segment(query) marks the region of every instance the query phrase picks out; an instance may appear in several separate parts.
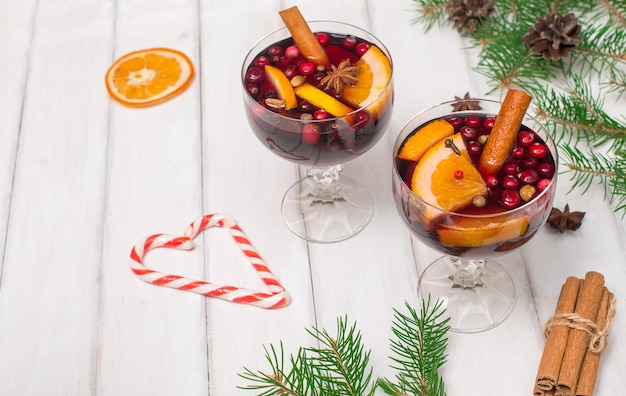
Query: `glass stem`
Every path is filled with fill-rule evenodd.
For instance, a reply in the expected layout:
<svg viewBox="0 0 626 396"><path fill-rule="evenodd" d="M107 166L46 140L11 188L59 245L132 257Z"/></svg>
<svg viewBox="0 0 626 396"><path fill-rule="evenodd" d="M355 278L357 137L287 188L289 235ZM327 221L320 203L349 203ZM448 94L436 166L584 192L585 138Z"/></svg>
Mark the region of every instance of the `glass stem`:
<svg viewBox="0 0 626 396"><path fill-rule="evenodd" d="M448 277L453 281L453 288L473 289L484 286L484 283L482 279L482 269L486 265L486 260L464 259L452 257L452 261L456 268L456 271Z"/></svg>
<svg viewBox="0 0 626 396"><path fill-rule="evenodd" d="M344 166L340 164L324 168L313 168L308 171L307 175L314 183L314 188L308 193L308 197L311 198L311 205L324 204L331 204L337 201L344 201L340 187L335 183L339 178Z"/></svg>

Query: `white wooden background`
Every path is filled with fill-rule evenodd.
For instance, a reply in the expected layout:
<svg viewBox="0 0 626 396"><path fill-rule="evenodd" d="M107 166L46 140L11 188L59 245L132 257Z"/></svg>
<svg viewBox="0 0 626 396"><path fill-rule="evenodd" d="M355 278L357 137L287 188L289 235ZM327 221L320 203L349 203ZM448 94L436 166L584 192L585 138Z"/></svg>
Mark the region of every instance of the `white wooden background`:
<svg viewBox="0 0 626 396"><path fill-rule="evenodd" d="M283 340L288 353L312 342L304 330L313 326L334 331L337 317L347 315L350 322L356 321L367 347L371 349L375 376L391 376L388 342L393 308L402 308L405 301L417 306L415 286L418 274L437 254L413 239L393 209L390 186L391 144L404 123L418 111L469 91L474 97L484 95L488 86L470 70L475 60L453 29L435 29L427 34L412 21L416 14L411 0L254 0L0 0L0 395L204 395L219 396L253 394L236 388L246 383L236 375L245 368L266 369L263 346ZM247 50L261 36L283 25L277 11L297 4L307 19L335 19L369 29L387 45L393 56L396 87L394 116L386 135L372 151L346 165L346 173L365 182L376 200L376 213L367 228L352 240L330 245L308 244L289 233L279 216L281 195L303 172L264 149L249 130L244 116L239 79L241 63ZM612 325L608 349L603 353L596 394L617 395L626 385L626 222L603 198L603 188L595 186L587 194L569 193L568 176L563 176L554 205L588 212L581 230L559 235L544 227L527 246L500 259L513 274L520 299L507 322L490 331L474 335L449 334L449 361L443 369L448 395L530 395L544 342L541 328L554 309L560 287L568 275L583 277L588 270L601 271L618 300L618 313ZM287 308L268 311L149 285L137 279L129 270L129 251L136 242L154 233L182 234L187 225L207 212L233 215L294 299ZM142 109L126 108L112 101L106 93L103 76L113 60L129 51L158 46L176 48L190 55L198 73L187 92L158 106ZM261 287L225 232L207 230L192 252L161 250L150 255L148 264L163 271L248 287Z"/></svg>

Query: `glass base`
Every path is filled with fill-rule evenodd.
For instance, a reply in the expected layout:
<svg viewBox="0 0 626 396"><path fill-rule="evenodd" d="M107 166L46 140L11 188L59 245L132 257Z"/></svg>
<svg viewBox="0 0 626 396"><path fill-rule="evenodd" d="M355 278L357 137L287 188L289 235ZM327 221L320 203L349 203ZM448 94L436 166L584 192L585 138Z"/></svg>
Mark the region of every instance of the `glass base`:
<svg viewBox="0 0 626 396"><path fill-rule="evenodd" d="M282 206L283 219L288 228L296 235L310 242L329 243L345 240L359 233L370 221L373 211L373 200L365 186L350 177L338 176L329 183L321 183L311 176L302 179L289 188L283 199Z"/></svg>
<svg viewBox="0 0 626 396"><path fill-rule="evenodd" d="M428 266L420 276L418 284L418 292L421 298L427 299L429 294L432 301L442 300L446 313L450 320L451 331L463 333L475 333L491 329L503 322L512 312L516 300L514 283L508 272L496 261L462 259L451 256L443 256Z"/></svg>

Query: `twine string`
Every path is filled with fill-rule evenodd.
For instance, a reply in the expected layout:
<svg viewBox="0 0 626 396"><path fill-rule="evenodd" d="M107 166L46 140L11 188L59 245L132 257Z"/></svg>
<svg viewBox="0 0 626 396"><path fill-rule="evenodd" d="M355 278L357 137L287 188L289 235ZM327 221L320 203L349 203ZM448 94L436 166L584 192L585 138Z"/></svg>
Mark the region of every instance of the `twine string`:
<svg viewBox="0 0 626 396"><path fill-rule="evenodd" d="M566 327L577 330L583 331L589 335L589 350L594 353L600 353L607 346L608 330L611 321L615 315L615 308L616 300L612 297L607 310L605 326L601 328L592 320L584 318L577 314L573 313L565 313L557 314L548 319L544 327L544 337L547 338L552 327ZM566 319L566 321L559 320Z"/></svg>

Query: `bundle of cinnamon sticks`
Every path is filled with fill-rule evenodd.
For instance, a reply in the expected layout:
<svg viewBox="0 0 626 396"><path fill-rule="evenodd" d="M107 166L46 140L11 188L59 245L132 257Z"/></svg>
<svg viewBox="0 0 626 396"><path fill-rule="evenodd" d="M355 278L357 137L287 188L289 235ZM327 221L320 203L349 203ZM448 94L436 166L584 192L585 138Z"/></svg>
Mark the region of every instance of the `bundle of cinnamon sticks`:
<svg viewBox="0 0 626 396"><path fill-rule="evenodd" d="M604 285L604 275L592 271L587 273L584 279L568 277L561 290L554 316L547 321L544 330L546 341L537 374L533 394L537 396L591 396L595 386L601 353L605 346L610 322L615 313L615 297Z"/></svg>

